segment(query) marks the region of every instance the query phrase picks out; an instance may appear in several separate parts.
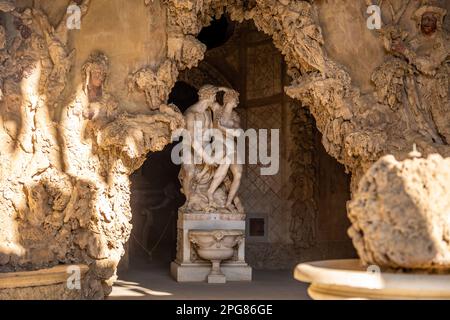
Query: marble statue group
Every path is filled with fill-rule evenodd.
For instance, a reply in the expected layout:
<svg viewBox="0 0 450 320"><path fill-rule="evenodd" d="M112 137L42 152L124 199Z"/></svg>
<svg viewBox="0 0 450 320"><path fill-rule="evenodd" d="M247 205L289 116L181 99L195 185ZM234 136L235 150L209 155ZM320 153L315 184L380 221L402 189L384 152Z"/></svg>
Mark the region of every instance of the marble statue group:
<svg viewBox="0 0 450 320"><path fill-rule="evenodd" d="M243 213L243 209L237 194L241 181L243 166L237 159L238 155L235 140L240 128L240 118L234 109L239 105L239 93L232 89L210 85L205 85L198 91L199 101L185 111L186 131L191 138L199 134L195 131L200 127L202 139L190 139L188 149L190 153L189 159L197 158L202 161L183 161L180 175L183 191L187 200L183 209L187 212L200 212ZM212 140L216 145L220 144L224 152L220 155L209 153ZM223 92L223 104L218 103L218 92ZM213 137L207 133L215 130L216 134Z"/></svg>

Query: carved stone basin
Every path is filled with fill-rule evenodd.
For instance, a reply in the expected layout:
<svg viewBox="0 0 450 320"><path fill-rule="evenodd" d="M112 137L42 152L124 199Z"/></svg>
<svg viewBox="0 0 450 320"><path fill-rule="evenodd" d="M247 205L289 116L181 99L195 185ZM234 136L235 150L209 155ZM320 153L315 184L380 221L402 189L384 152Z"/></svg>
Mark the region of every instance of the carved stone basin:
<svg viewBox="0 0 450 320"><path fill-rule="evenodd" d="M212 269L208 277L208 283L225 283L226 279L220 269L220 263L233 257L235 246L239 244L244 237L243 231L239 230L189 230L189 239L195 248L198 255L202 259L211 261L212 265Z"/></svg>
<svg viewBox="0 0 450 320"><path fill-rule="evenodd" d="M311 284L308 290L308 294L314 299L321 300L354 299L399 299L408 300L431 299L450 299L450 274L400 273L391 271L383 270L376 266L364 267L359 259L344 259L342 260L332 260L311 262L299 264L294 271L294 276L297 280Z"/></svg>

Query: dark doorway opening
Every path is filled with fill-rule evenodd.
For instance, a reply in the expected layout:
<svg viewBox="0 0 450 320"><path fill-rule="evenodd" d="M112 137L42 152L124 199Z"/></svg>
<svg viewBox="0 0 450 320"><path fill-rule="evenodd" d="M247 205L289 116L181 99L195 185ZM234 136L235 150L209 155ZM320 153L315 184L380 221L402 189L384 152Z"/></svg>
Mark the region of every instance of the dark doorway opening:
<svg viewBox="0 0 450 320"><path fill-rule="evenodd" d="M129 244L129 267L150 263L155 264L167 264L175 259L177 231L176 229L178 208L184 204L185 200L178 178L180 166L173 163L171 156L172 150L178 141L165 147L162 151L149 153L145 162L141 168L131 176L132 187L131 202L133 215L132 219L133 229ZM175 104L183 113L190 106L198 101L197 89L181 81L176 83L169 97L169 103Z"/></svg>
<svg viewBox="0 0 450 320"><path fill-rule="evenodd" d="M235 27L235 23L229 19L227 15L223 15L218 19L214 19L209 26L202 29L197 38L200 41L206 45L208 50L219 47L226 43L233 34Z"/></svg>

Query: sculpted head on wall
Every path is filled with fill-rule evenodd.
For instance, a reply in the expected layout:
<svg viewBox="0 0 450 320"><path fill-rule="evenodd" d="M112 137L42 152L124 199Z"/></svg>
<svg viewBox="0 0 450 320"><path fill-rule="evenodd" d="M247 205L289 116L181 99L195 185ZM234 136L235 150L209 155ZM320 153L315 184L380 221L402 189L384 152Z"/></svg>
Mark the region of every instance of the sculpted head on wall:
<svg viewBox="0 0 450 320"><path fill-rule="evenodd" d="M91 54L88 60L84 65L82 69L83 85L83 89L88 96L89 102L95 102L100 100L102 96L109 70L109 61L106 55L100 52L96 52Z"/></svg>
<svg viewBox="0 0 450 320"><path fill-rule="evenodd" d="M417 22L418 27L424 35L431 35L438 31L442 30L444 21L447 11L440 7L433 5L423 5L415 12L413 17Z"/></svg>

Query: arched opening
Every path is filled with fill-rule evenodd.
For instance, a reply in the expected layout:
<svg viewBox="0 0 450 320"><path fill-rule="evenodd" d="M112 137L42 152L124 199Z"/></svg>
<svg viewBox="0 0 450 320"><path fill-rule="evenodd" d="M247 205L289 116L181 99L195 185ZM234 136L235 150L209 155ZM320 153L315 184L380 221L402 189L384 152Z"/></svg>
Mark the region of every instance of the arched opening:
<svg viewBox="0 0 450 320"><path fill-rule="evenodd" d="M346 202L350 197L350 178L345 172L344 167L326 153L321 143L321 136L312 117L307 110L284 93L284 87L290 82L283 57L269 36L259 31L251 21L230 26L229 20L223 16L202 31L198 37L208 48L203 61L195 68L181 72L168 101L176 104L182 112L198 100L197 91L202 85L209 84L232 87L240 93L240 104L237 109L243 129L278 129L280 141L279 170L275 175L263 176L259 173L263 164L245 165L244 174L239 194L247 215L246 260L258 272L271 272L275 269L286 270L280 285L294 288L298 285L290 283L292 267L302 261L319 259L353 257L355 253L346 233L349 224L346 214ZM135 229L130 244L130 261L134 258L149 264L148 251L152 249L152 263L161 262L165 268L159 270L167 276L167 281L174 281L169 278L168 264L176 253L176 213L167 229L167 209L155 214L155 221L160 217L161 222L156 222L147 232L151 238L147 246L134 242L145 223L132 221ZM151 153L142 170L154 171L167 176L174 182L178 179L179 166L172 171L158 161L170 161L170 153L172 146L168 146L159 156ZM143 204L152 196L147 186L151 177L138 172L136 175L148 182L141 185L147 190L141 191L133 177L133 201ZM133 209L133 218L145 209L145 205ZM158 242L164 232L171 235ZM163 197L161 189L165 186L159 185L159 196ZM166 256L158 256L158 249Z"/></svg>
<svg viewBox="0 0 450 320"><path fill-rule="evenodd" d="M240 93L240 104L237 110L241 118L241 123L244 129L278 129L280 133L280 164L278 174L266 176L260 174L261 165L246 164L239 193L247 216L246 258L252 267L262 269L290 269L301 261L318 259L352 257L356 255L346 232L350 224L346 214L346 203L350 198L350 176L345 172L345 168L326 152L321 142L322 137L311 114L297 102L288 97L284 92L284 87L291 82L286 73L286 68L283 56L275 47L271 37L259 31L251 20L233 26L233 35L222 45L208 50L197 68L185 71L179 76L198 88L203 84L225 85L224 82ZM203 77L194 76L201 69ZM220 38L220 34L211 33L213 37ZM217 80L216 73L220 74L222 80Z"/></svg>

